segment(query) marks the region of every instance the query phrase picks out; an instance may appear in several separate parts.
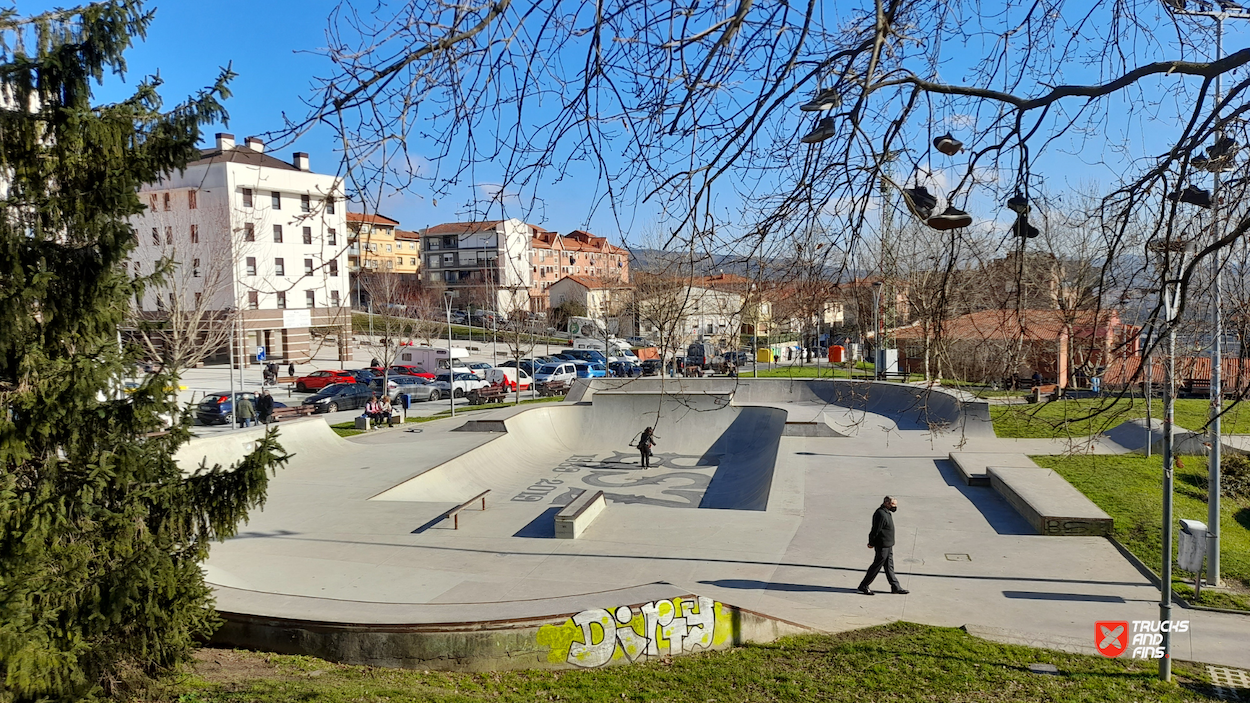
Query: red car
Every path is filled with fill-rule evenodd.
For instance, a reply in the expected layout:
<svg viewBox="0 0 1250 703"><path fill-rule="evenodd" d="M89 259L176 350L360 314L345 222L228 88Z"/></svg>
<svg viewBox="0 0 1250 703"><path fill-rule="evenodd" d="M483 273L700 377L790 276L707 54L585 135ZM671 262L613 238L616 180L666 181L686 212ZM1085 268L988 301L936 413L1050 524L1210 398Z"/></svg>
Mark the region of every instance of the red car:
<svg viewBox="0 0 1250 703"><path fill-rule="evenodd" d="M335 370L329 371L323 370L314 372L306 376L299 377L296 381L296 390L302 392L317 391L329 385L341 383L356 383L358 379L352 374L343 370Z"/></svg>
<svg viewBox="0 0 1250 703"><path fill-rule="evenodd" d="M391 373L406 375L416 376L432 380L435 378L435 374L424 371L421 367L409 365L394 365L390 367Z"/></svg>

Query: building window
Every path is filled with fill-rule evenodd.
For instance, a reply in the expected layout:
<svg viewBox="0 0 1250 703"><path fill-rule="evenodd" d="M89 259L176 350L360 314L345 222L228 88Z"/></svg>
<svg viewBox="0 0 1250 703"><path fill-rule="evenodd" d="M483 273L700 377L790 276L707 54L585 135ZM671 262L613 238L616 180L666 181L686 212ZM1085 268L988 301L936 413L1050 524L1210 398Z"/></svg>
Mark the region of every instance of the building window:
<svg viewBox="0 0 1250 703"><path fill-rule="evenodd" d="M340 292L337 290L332 290L330 293L330 304L332 307L336 307L340 306Z"/></svg>
<svg viewBox="0 0 1250 703"><path fill-rule="evenodd" d="M137 261L133 263L133 268L135 278L139 277L141 272L140 267L140 262Z"/></svg>
<svg viewBox="0 0 1250 703"><path fill-rule="evenodd" d="M311 211L310 202L310 195L304 194L299 197L301 197L301 212L307 213Z"/></svg>
<svg viewBox="0 0 1250 703"><path fill-rule="evenodd" d="M329 271L329 275L332 277L336 277L339 275L338 262L337 260L331 260L328 265Z"/></svg>
<svg viewBox="0 0 1250 703"><path fill-rule="evenodd" d="M273 209L277 210L281 210L281 196L279 192L273 191L275 192L271 192L271 204Z"/></svg>
<svg viewBox="0 0 1250 703"><path fill-rule="evenodd" d="M283 234L282 225L276 224L273 227L273 241L276 243L283 243Z"/></svg>
<svg viewBox="0 0 1250 703"><path fill-rule="evenodd" d="M167 192L163 194L163 203L165 211L171 211L171 194Z"/></svg>
<svg viewBox="0 0 1250 703"><path fill-rule="evenodd" d="M173 245L174 241L172 229L172 226L167 226L165 229L165 233L166 243L169 245Z"/></svg>
<svg viewBox="0 0 1250 703"><path fill-rule="evenodd" d="M315 291L311 290L306 290L306 307L311 308L315 308L316 302Z"/></svg>
<svg viewBox="0 0 1250 703"><path fill-rule="evenodd" d="M386 250L388 253L392 252L392 245L388 244L386 246Z"/></svg>
<svg viewBox="0 0 1250 703"><path fill-rule="evenodd" d="M197 192L194 190L188 190L188 207L192 210L197 209Z"/></svg>
<svg viewBox="0 0 1250 703"><path fill-rule="evenodd" d="M253 193L252 189L248 188L243 188L242 193L243 207L253 207Z"/></svg>
<svg viewBox="0 0 1250 703"><path fill-rule="evenodd" d="M192 224L190 227L190 240L193 245L199 243L198 225Z"/></svg>
<svg viewBox="0 0 1250 703"><path fill-rule="evenodd" d="M158 194L154 193L150 193L150 209L154 211L158 208Z"/></svg>
<svg viewBox="0 0 1250 703"><path fill-rule="evenodd" d="M194 299L196 308L198 309L201 307L202 295L201 291L194 294Z"/></svg>
<svg viewBox="0 0 1250 703"><path fill-rule="evenodd" d="M337 246L337 241L336 230L333 228L329 228L327 237L329 246Z"/></svg>
<svg viewBox="0 0 1250 703"><path fill-rule="evenodd" d="M200 259L198 258L193 259L193 264L192 268L193 276L197 278L201 276L200 265Z"/></svg>
<svg viewBox="0 0 1250 703"><path fill-rule="evenodd" d="M258 292L254 291L248 291L248 308L254 310L259 308L259 297Z"/></svg>
<svg viewBox="0 0 1250 703"><path fill-rule="evenodd" d="M444 272L445 281L450 282L454 282L457 280L456 273L457 272L451 271Z"/></svg>
<svg viewBox="0 0 1250 703"><path fill-rule="evenodd" d="M307 245L311 245L313 243L312 238L312 227L302 227L302 236L303 244Z"/></svg>
<svg viewBox="0 0 1250 703"><path fill-rule="evenodd" d="M328 214L336 214L335 198L332 196L326 198L326 209Z"/></svg>
<svg viewBox="0 0 1250 703"><path fill-rule="evenodd" d="M454 236L448 236L442 238L442 247L445 249L452 249L457 248L457 238Z"/></svg>
<svg viewBox="0 0 1250 703"><path fill-rule="evenodd" d="M176 308L176 301L175 294L171 292L168 295L169 309L172 310Z"/></svg>
<svg viewBox="0 0 1250 703"><path fill-rule="evenodd" d="M307 257L304 261L304 273L306 276L313 274L313 260Z"/></svg>
<svg viewBox="0 0 1250 703"><path fill-rule="evenodd" d="M438 250L440 247L438 238L431 238L427 240L427 249L432 250Z"/></svg>
<svg viewBox="0 0 1250 703"><path fill-rule="evenodd" d="M428 259L428 268L439 268L439 255L431 255Z"/></svg>
<svg viewBox="0 0 1250 703"><path fill-rule="evenodd" d="M450 254L442 254L442 263L444 267L450 267L455 266L455 254L448 253Z"/></svg>
<svg viewBox="0 0 1250 703"><path fill-rule="evenodd" d="M412 266L416 266L417 264L417 259L414 257L410 257L409 260L409 265Z"/></svg>
<svg viewBox="0 0 1250 703"><path fill-rule="evenodd" d="M285 267L283 258L275 258L275 276L285 276Z"/></svg>
<svg viewBox="0 0 1250 703"><path fill-rule="evenodd" d="M278 309L286 309L286 295L285 291L279 291L276 295L276 304Z"/></svg>
<svg viewBox="0 0 1250 703"><path fill-rule="evenodd" d="M249 242L255 242L255 232L253 223L244 223L244 241Z"/></svg>
<svg viewBox="0 0 1250 703"><path fill-rule="evenodd" d="M246 257L246 276L256 276L256 257Z"/></svg>
<svg viewBox="0 0 1250 703"><path fill-rule="evenodd" d="M153 245L160 246L160 241L159 230L157 227L153 227L151 231L152 233L152 239Z"/></svg>

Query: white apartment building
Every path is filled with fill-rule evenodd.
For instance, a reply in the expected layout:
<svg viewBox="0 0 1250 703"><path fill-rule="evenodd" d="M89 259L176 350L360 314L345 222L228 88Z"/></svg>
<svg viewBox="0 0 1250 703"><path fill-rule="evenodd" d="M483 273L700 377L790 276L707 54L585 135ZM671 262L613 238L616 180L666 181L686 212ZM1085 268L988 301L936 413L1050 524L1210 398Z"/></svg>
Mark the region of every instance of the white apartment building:
<svg viewBox="0 0 1250 703"><path fill-rule="evenodd" d="M423 267L425 281L430 285L451 290L459 305L473 304L490 307L506 314L529 308L529 290L533 284L533 273L531 265L531 237L540 229L512 217L507 220L449 223L428 227L422 233L421 250L424 258Z"/></svg>
<svg viewBox="0 0 1250 703"><path fill-rule="evenodd" d="M694 286L675 281L652 281L639 284L636 291L637 334L655 339L662 337L670 348L678 348L697 341L708 341L728 347L736 347L742 329L745 298L739 293L707 287ZM624 336L632 331L621 331Z"/></svg>
<svg viewBox="0 0 1250 703"><path fill-rule="evenodd" d="M178 266L167 285L149 289L136 306L149 312L167 306L202 306L213 310L240 309L248 357L254 360L257 346L266 346L268 360L304 362L314 353L314 331L336 335L340 361L351 359L346 210L342 181L338 177L311 172L308 155L297 151L289 163L264 152L264 142L250 136L243 145L235 145L233 134L217 134L215 147L202 150L202 158L187 165L186 169L140 189L148 210L131 219L139 240L130 261L135 273L151 273L157 262L170 257Z"/></svg>

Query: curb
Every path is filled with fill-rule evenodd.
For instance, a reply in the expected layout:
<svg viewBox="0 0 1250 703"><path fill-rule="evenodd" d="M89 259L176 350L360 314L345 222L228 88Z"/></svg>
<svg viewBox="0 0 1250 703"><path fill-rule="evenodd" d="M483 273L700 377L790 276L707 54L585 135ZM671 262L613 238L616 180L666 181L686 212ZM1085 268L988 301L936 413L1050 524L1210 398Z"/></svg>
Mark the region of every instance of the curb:
<svg viewBox="0 0 1250 703"><path fill-rule="evenodd" d="M1120 553L1124 557L1145 577L1158 589L1162 581L1157 574L1126 547L1112 536L1106 536L1107 540L1111 542ZM1203 611L1250 617L1250 611L1226 609L1195 604L1178 595L1175 590L1172 590L1172 597L1182 608Z"/></svg>

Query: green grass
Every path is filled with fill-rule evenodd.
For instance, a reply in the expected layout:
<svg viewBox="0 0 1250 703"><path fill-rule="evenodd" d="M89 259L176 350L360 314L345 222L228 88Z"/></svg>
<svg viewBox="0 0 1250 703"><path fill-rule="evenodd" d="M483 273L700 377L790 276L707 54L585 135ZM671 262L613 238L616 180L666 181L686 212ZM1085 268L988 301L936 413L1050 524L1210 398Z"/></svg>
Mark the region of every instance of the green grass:
<svg viewBox="0 0 1250 703"><path fill-rule="evenodd" d="M1162 475L1160 457L1087 455L1032 457L1039 465L1055 470L1115 519L1115 537L1157 573L1160 569L1161 553ZM1216 607L1250 609L1250 501L1223 498L1221 502L1221 574L1235 592L1203 591L1200 603ZM1207 523L1206 491L1201 481L1207 471L1205 458L1185 456L1175 473L1174 513L1177 519L1194 519ZM1176 571L1176 591L1191 594L1192 574Z"/></svg>
<svg viewBox="0 0 1250 703"><path fill-rule="evenodd" d="M958 629L897 624L840 634L793 637L775 642L636 665L622 665L583 671L515 671L472 673L430 672L339 665L312 658L221 650L205 651L199 671L145 693L144 699L193 703L368 703L388 701L491 701L529 703L533 701L743 703L750 701L937 701L957 703L1120 701L1207 701L1210 690L1202 668L1181 662L1174 663L1175 683L1159 683L1154 661L1110 659L993 643L975 638ZM1042 662L1056 665L1061 675L1034 675L1026 666Z"/></svg>
<svg viewBox="0 0 1250 703"><path fill-rule="evenodd" d="M497 403L478 406L469 406L465 407L457 406L456 415L480 411L497 409L513 405L510 399L507 403ZM356 430L354 421L334 424L330 426L339 436L348 437L364 433L364 430ZM406 423L421 423L451 417L451 411L449 409L427 416L411 416L406 419ZM544 398L527 399L520 401L521 405L541 403L558 402L564 400L564 395Z"/></svg>
<svg viewBox="0 0 1250 703"><path fill-rule="evenodd" d="M1146 414L1145 400L1141 398L1108 399L1059 400L1048 403L1016 405L994 405L990 407L996 433L999 437L1022 438L1082 437L1108 430L1129 419L1144 418ZM1190 430L1197 430L1206 424L1209 405L1206 399L1177 399L1175 406L1175 424ZM1222 433L1250 433L1250 405L1225 402L1226 411L1222 418ZM1162 402L1156 399L1152 404L1152 417L1159 419L1162 413Z"/></svg>

